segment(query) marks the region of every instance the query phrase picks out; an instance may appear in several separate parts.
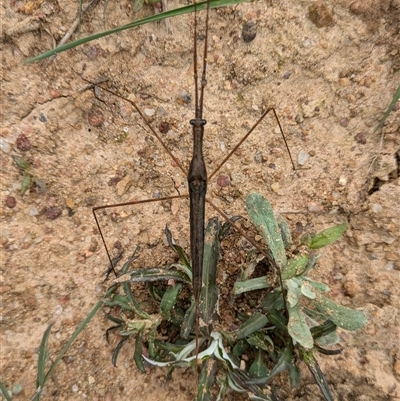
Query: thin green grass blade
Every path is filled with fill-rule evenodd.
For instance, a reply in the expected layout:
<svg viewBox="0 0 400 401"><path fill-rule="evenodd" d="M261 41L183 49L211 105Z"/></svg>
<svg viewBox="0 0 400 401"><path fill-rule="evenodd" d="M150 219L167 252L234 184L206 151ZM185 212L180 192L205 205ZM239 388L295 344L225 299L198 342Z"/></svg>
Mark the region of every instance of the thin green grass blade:
<svg viewBox="0 0 400 401"><path fill-rule="evenodd" d="M384 124L387 118L393 109L395 105L400 98L400 84L399 86L395 93L389 106L384 115L378 124L374 131L374 133L381 128Z"/></svg>
<svg viewBox="0 0 400 401"><path fill-rule="evenodd" d="M116 367L118 366L116 365L119 353L125 343L129 340L129 336L124 336L119 342L115 348L112 355L112 364Z"/></svg>
<svg viewBox="0 0 400 401"><path fill-rule="evenodd" d="M136 270L129 272L122 276L116 279L116 281L121 282L133 282L137 283L142 282L151 282L163 280L167 281L171 279L177 281L185 282L190 283L188 276L184 273L179 271L173 271L165 269L159 268L149 268L145 269Z"/></svg>
<svg viewBox="0 0 400 401"><path fill-rule="evenodd" d="M183 7L157 14L113 29L95 34L75 41L56 48L41 54L26 61L26 63L32 63L44 59L94 40L102 38L112 34L137 27L146 24L159 21L166 18L170 18L189 13L193 13L196 9L198 11L206 9L207 1L202 2ZM210 8L215 8L227 6L249 1L250 0L210 0Z"/></svg>
<svg viewBox="0 0 400 401"><path fill-rule="evenodd" d="M46 376L45 373L46 365L48 357L48 344L49 338L51 331L51 329L54 324L53 322L45 331L39 348L38 365L38 369L37 380L36 382L37 388L43 388L45 381Z"/></svg>
<svg viewBox="0 0 400 401"><path fill-rule="evenodd" d="M72 335L67 343L63 348L58 356L50 368L45 377L43 384L44 385L54 372L58 364L64 356L69 349L71 345L79 334L82 332L87 325L92 319L103 305L105 300L101 300L95 305L91 311L81 323ZM106 292L105 298L109 295L109 291Z"/></svg>

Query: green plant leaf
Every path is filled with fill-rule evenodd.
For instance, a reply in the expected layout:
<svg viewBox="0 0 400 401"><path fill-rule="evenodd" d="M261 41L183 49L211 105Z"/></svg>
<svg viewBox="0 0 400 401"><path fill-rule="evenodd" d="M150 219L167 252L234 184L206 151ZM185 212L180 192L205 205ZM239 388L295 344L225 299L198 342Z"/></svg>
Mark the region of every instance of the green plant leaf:
<svg viewBox="0 0 400 401"><path fill-rule="evenodd" d="M297 388L299 384L300 380L301 374L300 370L297 365L290 363L288 363L286 364L289 374L291 388Z"/></svg>
<svg viewBox="0 0 400 401"><path fill-rule="evenodd" d="M259 194L253 192L248 195L246 199L246 209L251 220L268 245L275 261L280 268L286 265L287 262L285 249L281 234L281 231L277 223L271 206L269 202Z"/></svg>
<svg viewBox="0 0 400 401"><path fill-rule="evenodd" d="M215 382L217 370L217 361L213 358L203 361L200 375L196 401L209 401L211 398L211 388Z"/></svg>
<svg viewBox="0 0 400 401"><path fill-rule="evenodd" d="M269 311L273 309L279 310L283 308L284 306L284 302L281 289L280 288L276 288L267 294L266 294L261 303L261 307L267 315Z"/></svg>
<svg viewBox="0 0 400 401"><path fill-rule="evenodd" d="M181 326L180 334L183 339L188 339L190 335L194 330L195 319L196 315L196 304L194 299L192 299L191 305L187 310L185 314L183 322Z"/></svg>
<svg viewBox="0 0 400 401"><path fill-rule="evenodd" d="M130 336L128 334L121 339L115 348L112 355L112 363L116 368L117 366L117 361L119 353L123 346L129 339Z"/></svg>
<svg viewBox="0 0 400 401"><path fill-rule="evenodd" d="M261 277L255 278L243 281L236 281L234 285L234 295L236 296L246 292L253 291L266 288L271 287L271 285L267 280L267 276L263 276Z"/></svg>
<svg viewBox="0 0 400 401"><path fill-rule="evenodd" d="M38 370L36 384L38 388L43 388L45 381L46 375L45 377L45 372L48 356L48 344L49 338L51 331L51 329L54 324L55 323L51 323L45 331L39 348L38 365Z"/></svg>
<svg viewBox="0 0 400 401"><path fill-rule="evenodd" d="M164 12L136 21L130 23L113 29L95 34L58 47L27 60L26 63L32 63L49 57L97 39L119 32L146 24L159 21L166 18L171 18L176 16L194 12L196 10L198 11L206 9L207 2L203 1L198 3ZM227 6L248 1L250 0L210 0L210 8L215 8Z"/></svg>
<svg viewBox="0 0 400 401"><path fill-rule="evenodd" d="M275 347L273 342L269 336L261 332L256 332L247 337L246 338L247 343L251 345L259 348L265 351L270 352L271 348Z"/></svg>
<svg viewBox="0 0 400 401"><path fill-rule="evenodd" d="M284 220L281 216L277 215L276 220L280 229L281 232L281 236L286 250L289 250L292 244L292 238L289 227L285 219Z"/></svg>
<svg viewBox="0 0 400 401"><path fill-rule="evenodd" d="M272 324L280 331L283 333L287 333L288 332L287 328L288 322L287 318L277 310L276 309L272 309L268 315L268 319L270 322Z"/></svg>
<svg viewBox="0 0 400 401"><path fill-rule="evenodd" d="M163 317L167 319L171 319L171 312L172 308L176 305L177 301L177 298L179 294L182 289L182 283L178 283L173 286L168 286L161 301L160 308L160 312Z"/></svg>
<svg viewBox="0 0 400 401"><path fill-rule="evenodd" d="M12 155L14 162L21 170L25 171L29 169L30 168L30 164L23 159L22 157L14 155Z"/></svg>
<svg viewBox="0 0 400 401"><path fill-rule="evenodd" d="M311 334L310 330L306 322L305 317L303 313L299 307L288 307L289 316L288 329L289 334L292 338L294 340L305 348L310 350L313 346L313 338Z"/></svg>
<svg viewBox="0 0 400 401"><path fill-rule="evenodd" d="M329 299L325 297L318 293L314 302L318 310L326 315L332 321L338 326L346 330L352 331L361 328L367 321L366 317L363 312L348 308L337 304Z"/></svg>
<svg viewBox="0 0 400 401"><path fill-rule="evenodd" d="M22 179L21 184L21 191L20 189L21 195L24 195L25 193L29 188L31 184L31 180L32 176L28 173L25 173Z"/></svg>
<svg viewBox="0 0 400 401"><path fill-rule="evenodd" d="M298 256L289 260L287 264L283 267L282 272L282 280L286 280L290 279L294 277L301 276L307 270L308 264L308 256L306 256L298 255Z"/></svg>
<svg viewBox="0 0 400 401"><path fill-rule="evenodd" d="M309 235L302 238L302 242L306 245L311 249L319 249L326 246L331 244L341 237L348 227L348 223L342 223L342 224L326 229L320 232L313 236Z"/></svg>
<svg viewBox="0 0 400 401"><path fill-rule="evenodd" d="M143 335L145 327L143 326L139 331L136 336L135 346L134 355L134 359L135 363L138 368L142 373L146 373L145 367L144 366L142 354L143 348Z"/></svg>
<svg viewBox="0 0 400 401"><path fill-rule="evenodd" d="M260 348L257 353L256 357L254 361L250 367L248 372L251 377L259 378L261 377L265 377L268 375L268 371L265 363L263 358L263 354Z"/></svg>
<svg viewBox="0 0 400 401"><path fill-rule="evenodd" d="M168 227L166 225L165 230L166 238L169 245L178 255L180 260L184 266L188 269L189 269L190 273L189 279L192 280L191 271L191 267L188 256L186 254L182 247L176 244L174 240L171 232Z"/></svg>
<svg viewBox="0 0 400 401"><path fill-rule="evenodd" d="M299 297L301 296L301 287L298 280L294 278L285 281L287 288L287 301L291 307L295 307L297 305Z"/></svg>
<svg viewBox="0 0 400 401"><path fill-rule="evenodd" d="M326 380L311 350L306 351L300 349L299 352L301 357L307 365L309 369L313 376L316 383L319 387L322 393L327 401L335 401Z"/></svg>
<svg viewBox="0 0 400 401"><path fill-rule="evenodd" d="M5 386L4 383L3 384L0 380L0 394L4 396L6 400L7 401L12 401L12 399L9 392L8 391Z"/></svg>
<svg viewBox="0 0 400 401"><path fill-rule="evenodd" d="M126 274L119 276L114 281L115 283L128 282L133 282L137 283L142 282L151 282L163 280L167 281L171 279L177 281L185 282L189 283L190 281L187 275L182 272L178 271L174 271L166 269L160 268L148 268L146 269L139 269L128 272Z"/></svg>
<svg viewBox="0 0 400 401"><path fill-rule="evenodd" d="M241 326L234 334L237 340L244 339L257 331L261 329L268 323L268 319L267 318L264 314L257 312L256 312L251 315L248 320L244 322Z"/></svg>
<svg viewBox="0 0 400 401"><path fill-rule="evenodd" d="M400 98L400 84L396 91L389 106L384 115L378 124L374 131L374 133L383 126L387 118L393 109L397 102Z"/></svg>

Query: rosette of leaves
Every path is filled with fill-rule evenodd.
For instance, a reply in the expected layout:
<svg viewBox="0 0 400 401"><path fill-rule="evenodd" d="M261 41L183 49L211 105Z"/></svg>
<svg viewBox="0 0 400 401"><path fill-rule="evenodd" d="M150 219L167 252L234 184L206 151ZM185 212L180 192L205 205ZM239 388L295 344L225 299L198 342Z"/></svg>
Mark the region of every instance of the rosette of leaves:
<svg viewBox="0 0 400 401"><path fill-rule="evenodd" d="M250 219L268 245L268 252L279 270L283 285L282 289L269 275L248 279L245 270L241 281L235 283L234 294L238 295L255 290L268 289L259 305L259 311L252 316L253 319L257 314L267 322L263 327L244 338L246 344L256 346L260 351L253 363L258 364L256 378L249 382L261 386L281 371L288 370L292 386L296 386L300 378L300 372L296 362L299 358L306 363L326 400L335 400L314 355L315 351L328 355L340 353L341 349L332 350L324 348L340 341L335 330L339 327L346 330L357 330L366 323L366 317L362 312L339 305L326 297L329 287L325 284L310 279L307 275L315 266L321 255L313 252L336 241L346 231L347 223L326 229L313 236L307 235L302 238L302 242L309 250L288 259L286 255L292 243L287 223L283 219L275 217L270 203L259 194L253 193L247 197L246 206ZM276 362L275 367L266 373L266 356Z"/></svg>
<svg viewBox="0 0 400 401"><path fill-rule="evenodd" d="M134 343L134 359L137 367L145 373L145 363L154 366L169 367L169 377L175 368L191 366L194 370L201 363L196 400L209 400L214 393L214 399L222 400L229 388L235 392L248 392L253 400L278 400L270 390L251 382L253 375L245 369L240 368L240 361L234 353L228 351L229 342L241 341L261 328L268 321L258 313L251 317L234 333L223 332L215 329L216 313L218 297L217 278L217 265L219 257L220 242L229 232L229 223L220 224L217 218L209 220L205 233L203 279L199 307L199 318L200 324L198 336L199 350L197 355L196 349L195 316L196 310L191 288L192 272L188 257L182 248L174 242L171 232L166 228L166 235L169 244L179 256L180 263L162 268L136 269L128 270L135 257L135 252L123 266L114 286L108 291L113 294L104 303L110 307L117 307L118 315L108 314L107 318L117 324L107 330L107 338L111 331L117 331L122 338L114 350L112 360L115 365L122 346L131 338ZM147 283L150 295L159 305L157 312L149 313L135 297L132 285L136 283ZM162 327L163 335L159 335Z"/></svg>

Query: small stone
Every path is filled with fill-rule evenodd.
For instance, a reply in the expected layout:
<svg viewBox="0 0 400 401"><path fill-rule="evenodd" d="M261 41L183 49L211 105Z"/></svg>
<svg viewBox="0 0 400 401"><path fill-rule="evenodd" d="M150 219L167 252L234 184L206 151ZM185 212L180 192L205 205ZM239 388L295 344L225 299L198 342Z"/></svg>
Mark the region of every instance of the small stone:
<svg viewBox="0 0 400 401"><path fill-rule="evenodd" d="M74 384L71 389L73 390L71 391L75 393L78 392L79 389L77 385L75 384Z"/></svg>
<svg viewBox="0 0 400 401"><path fill-rule="evenodd" d="M22 152L27 151L29 151L31 148L31 144L29 140L26 136L26 135L22 133L17 137L16 142L16 146L18 150Z"/></svg>
<svg viewBox="0 0 400 401"><path fill-rule="evenodd" d="M11 196L8 196L5 202L6 206L10 208L14 208L15 207L17 203L15 198Z"/></svg>
<svg viewBox="0 0 400 401"><path fill-rule="evenodd" d="M18 394L22 391L22 387L23 388L21 383L17 383L19 384L15 384L12 388L12 394Z"/></svg>
<svg viewBox="0 0 400 401"><path fill-rule="evenodd" d="M346 296L353 297L357 294L358 290L357 286L353 280L347 280L343 285L344 292Z"/></svg>
<svg viewBox="0 0 400 401"><path fill-rule="evenodd" d="M302 166L305 164L309 157L309 155L306 151L302 150L301 150L298 155L298 164Z"/></svg>
<svg viewBox="0 0 400 401"><path fill-rule="evenodd" d="M342 175L341 177L340 175L339 181L339 185L344 186L347 184L347 180L346 176Z"/></svg>
<svg viewBox="0 0 400 401"><path fill-rule="evenodd" d="M217 184L221 187L225 187L229 186L230 182L230 177L228 175L220 174L217 179Z"/></svg>
<svg viewBox="0 0 400 401"><path fill-rule="evenodd" d="M366 136L364 132L359 132L361 133L356 134L354 138L355 138L356 142L363 145L366 144L367 140L366 142Z"/></svg>
<svg viewBox="0 0 400 401"><path fill-rule="evenodd" d="M43 123L46 123L47 121L47 120L46 116L42 113L40 113L39 117L39 121Z"/></svg>
<svg viewBox="0 0 400 401"><path fill-rule="evenodd" d="M288 71L289 72L285 72L283 76L284 79L289 79L289 78L292 74L292 72Z"/></svg>
<svg viewBox="0 0 400 401"><path fill-rule="evenodd" d="M255 21L251 20L250 19L243 27L242 32L242 36L243 40L245 43L249 43L255 39L257 31L257 25Z"/></svg>
<svg viewBox="0 0 400 401"><path fill-rule="evenodd" d="M308 210L312 213L319 213L323 211L323 206L321 204L314 202L309 202L307 205Z"/></svg>
<svg viewBox="0 0 400 401"><path fill-rule="evenodd" d="M88 378L88 382L90 386L91 385L95 383L95 379L94 377L90 375Z"/></svg>
<svg viewBox="0 0 400 401"><path fill-rule="evenodd" d="M66 198L65 201L67 207L71 209L74 209L75 207L75 206L74 202L72 198Z"/></svg>
<svg viewBox="0 0 400 401"><path fill-rule="evenodd" d="M56 305L55 310L55 315L61 315L63 311L63 307L60 305Z"/></svg>
<svg viewBox="0 0 400 401"><path fill-rule="evenodd" d="M150 117L154 116L155 112L155 110L153 109L145 108L144 110L144 114L149 117Z"/></svg>
<svg viewBox="0 0 400 401"><path fill-rule="evenodd" d="M93 110L88 113L88 121L90 125L94 127L98 127L102 126L103 122L104 122L103 113L99 110Z"/></svg>
<svg viewBox="0 0 400 401"><path fill-rule="evenodd" d="M271 184L271 190L276 193L278 194L280 189L280 184L277 182L275 182Z"/></svg>
<svg viewBox="0 0 400 401"><path fill-rule="evenodd" d="M132 180L131 180L130 176L126 176L122 179L116 184L117 194L120 196L124 195L129 189L132 184Z"/></svg>
<svg viewBox="0 0 400 401"><path fill-rule="evenodd" d="M339 125L342 127L346 128L348 125L348 120L347 118L343 118L339 121Z"/></svg>
<svg viewBox="0 0 400 401"><path fill-rule="evenodd" d="M39 212L37 208L33 206L31 207L30 207L29 211L29 215L31 216L35 216L39 215Z"/></svg>
<svg viewBox="0 0 400 401"><path fill-rule="evenodd" d="M11 147L10 143L7 142L4 138L0 137L0 147L3 152L8 153L11 151Z"/></svg>
<svg viewBox="0 0 400 401"><path fill-rule="evenodd" d="M178 103L182 105L187 104L189 104L191 101L191 97L189 93L185 90L182 90L179 95L177 99Z"/></svg>
<svg viewBox="0 0 400 401"><path fill-rule="evenodd" d="M372 212L377 214L381 213L383 209L382 205L378 204L372 204L370 207L370 208Z"/></svg>
<svg viewBox="0 0 400 401"><path fill-rule="evenodd" d="M46 217L51 220L53 220L57 218L62 214L62 210L58 207L48 207L46 211Z"/></svg>

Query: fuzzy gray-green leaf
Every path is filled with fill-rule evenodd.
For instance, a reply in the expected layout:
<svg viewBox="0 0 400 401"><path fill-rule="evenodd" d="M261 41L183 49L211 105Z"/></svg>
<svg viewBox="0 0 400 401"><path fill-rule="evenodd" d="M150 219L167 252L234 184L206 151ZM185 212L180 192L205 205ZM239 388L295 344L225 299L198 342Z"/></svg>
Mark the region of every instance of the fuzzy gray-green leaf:
<svg viewBox="0 0 400 401"><path fill-rule="evenodd" d="M294 340L305 348L310 350L313 346L313 338L311 334L310 330L306 322L305 317L303 313L299 307L288 307L289 316L288 329L289 334L292 338Z"/></svg>
<svg viewBox="0 0 400 401"><path fill-rule="evenodd" d="M301 240L311 249L318 249L326 246L331 244L341 237L348 227L348 223L342 223L342 224L326 229L320 232L313 236L308 236Z"/></svg>
<svg viewBox="0 0 400 401"><path fill-rule="evenodd" d="M306 271L308 263L308 256L306 256L298 255L297 257L290 259L286 265L282 270L282 279L285 280L295 277L300 276Z"/></svg>
<svg viewBox="0 0 400 401"><path fill-rule="evenodd" d="M250 193L246 199L246 208L251 220L268 245L275 261L278 265L281 268L286 265L286 256L285 249L281 234L281 230L277 223L270 203L258 193Z"/></svg>
<svg viewBox="0 0 400 401"><path fill-rule="evenodd" d="M339 305L327 298L319 294L318 293L315 302L314 300L316 306L318 310L326 315L332 321L338 326L346 330L352 331L361 328L367 321L366 317L363 312L352 309Z"/></svg>

